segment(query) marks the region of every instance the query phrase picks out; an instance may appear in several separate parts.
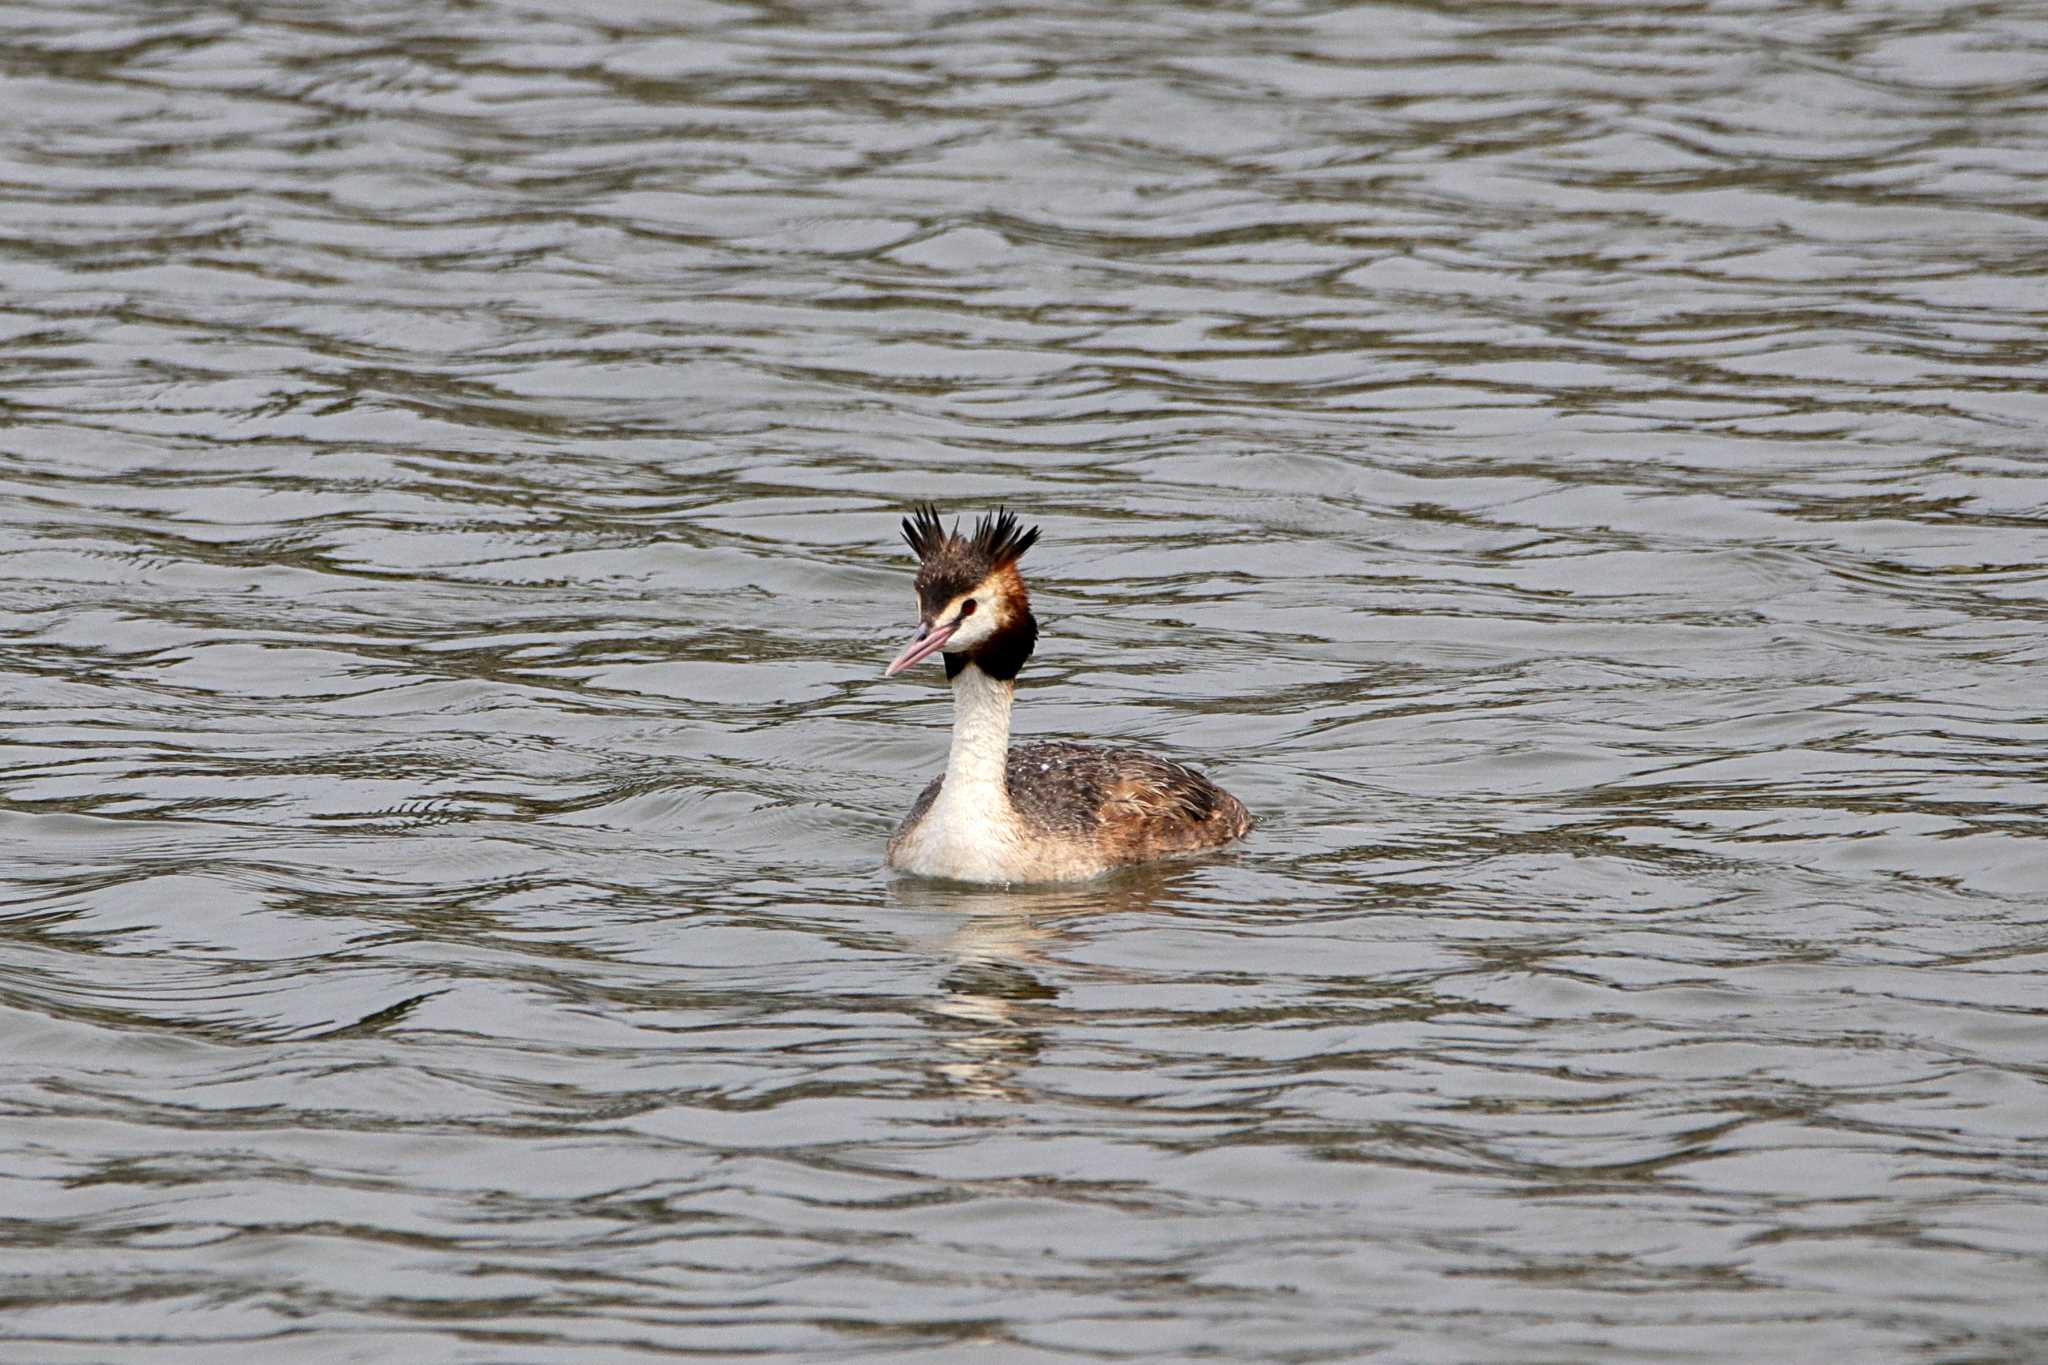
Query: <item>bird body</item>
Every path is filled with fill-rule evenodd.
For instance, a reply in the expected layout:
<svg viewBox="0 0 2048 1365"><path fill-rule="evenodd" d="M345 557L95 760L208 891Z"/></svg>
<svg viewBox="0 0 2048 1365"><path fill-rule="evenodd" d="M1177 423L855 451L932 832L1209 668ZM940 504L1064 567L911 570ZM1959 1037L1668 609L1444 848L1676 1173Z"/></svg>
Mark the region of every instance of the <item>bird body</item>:
<svg viewBox="0 0 2048 1365"><path fill-rule="evenodd" d="M978 883L1060 882L1089 879L1118 867L1217 847L1247 833L1253 821L1243 805L1192 768L1134 748L1054 742L1009 746L1015 679L1034 649L1038 630L1016 562L1038 537L1005 511L980 520L970 538L942 530L935 510L926 507L904 522L904 536L921 561L917 583L920 631L886 672L893 675L940 651L954 692L955 719L946 772L927 785L887 846L888 865L915 875Z"/></svg>

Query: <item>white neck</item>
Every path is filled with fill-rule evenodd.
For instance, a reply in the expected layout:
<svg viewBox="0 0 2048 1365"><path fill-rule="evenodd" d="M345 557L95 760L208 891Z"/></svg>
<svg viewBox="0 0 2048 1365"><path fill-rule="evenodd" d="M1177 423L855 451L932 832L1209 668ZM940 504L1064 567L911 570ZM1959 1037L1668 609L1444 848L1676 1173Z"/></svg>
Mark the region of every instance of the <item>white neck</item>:
<svg viewBox="0 0 2048 1365"><path fill-rule="evenodd" d="M1005 776L1014 683L994 679L970 662L953 679L955 718L942 798L947 803L980 808L983 812L1008 809L1009 801Z"/></svg>
<svg viewBox="0 0 2048 1365"><path fill-rule="evenodd" d="M953 678L955 717L947 768L935 801L914 825L907 825L891 843L890 864L919 874L969 882L1005 883L1043 875L1043 859L1032 846L1032 833L1023 828L1009 796L1006 775L1013 683L997 680L970 663Z"/></svg>

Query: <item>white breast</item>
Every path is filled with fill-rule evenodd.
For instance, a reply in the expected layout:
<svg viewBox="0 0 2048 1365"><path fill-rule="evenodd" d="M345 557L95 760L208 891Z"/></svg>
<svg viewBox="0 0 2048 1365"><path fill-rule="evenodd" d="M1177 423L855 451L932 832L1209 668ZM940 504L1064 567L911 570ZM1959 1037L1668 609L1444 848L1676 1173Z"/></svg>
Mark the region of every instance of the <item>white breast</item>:
<svg viewBox="0 0 2048 1365"><path fill-rule="evenodd" d="M1025 827L1010 800L1006 775L1012 683L992 679L970 663L953 679L955 722L945 778L934 801L916 823L898 834L889 847L888 865L915 875L980 883L1013 883L1077 880L1099 875L1109 865L1091 845Z"/></svg>
<svg viewBox="0 0 2048 1365"><path fill-rule="evenodd" d="M996 809L956 798L948 781L922 820L905 832L890 851L890 865L916 875L974 882L1003 882L1027 879L1026 866L1031 860L1020 829L1006 803Z"/></svg>

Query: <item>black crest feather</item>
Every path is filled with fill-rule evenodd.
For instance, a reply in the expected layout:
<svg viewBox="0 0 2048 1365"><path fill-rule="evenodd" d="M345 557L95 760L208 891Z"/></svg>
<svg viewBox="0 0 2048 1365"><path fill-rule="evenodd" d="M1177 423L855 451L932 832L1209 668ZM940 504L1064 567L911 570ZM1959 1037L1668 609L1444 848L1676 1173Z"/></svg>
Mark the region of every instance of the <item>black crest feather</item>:
<svg viewBox="0 0 2048 1365"><path fill-rule="evenodd" d="M957 519L950 530L944 526L934 505L927 503L916 506L912 514L902 520L902 537L923 564L931 565L935 560L951 561L962 571L972 571L976 580L995 569L1016 562L1037 542L1039 527L1023 528L1015 514L1003 508L977 519L970 537L961 537Z"/></svg>
<svg viewBox="0 0 2048 1365"><path fill-rule="evenodd" d="M903 538L921 562L929 559L949 539L958 539L957 522L950 537L943 527L935 507L928 503L915 508L912 516L905 517L902 522Z"/></svg>
<svg viewBox="0 0 2048 1365"><path fill-rule="evenodd" d="M978 518L970 544L970 552L986 560L992 568L1016 562L1038 539L1039 527L1024 530L1015 514L1005 509L998 509L994 514Z"/></svg>

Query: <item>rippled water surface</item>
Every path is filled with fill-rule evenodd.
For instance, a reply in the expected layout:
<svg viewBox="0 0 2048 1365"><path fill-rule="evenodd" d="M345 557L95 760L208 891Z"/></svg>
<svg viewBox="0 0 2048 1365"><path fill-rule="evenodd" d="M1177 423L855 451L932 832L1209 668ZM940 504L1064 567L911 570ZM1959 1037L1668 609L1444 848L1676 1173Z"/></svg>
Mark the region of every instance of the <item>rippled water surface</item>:
<svg viewBox="0 0 2048 1365"><path fill-rule="evenodd" d="M668 1353L776 1360L2040 1360L2048 1334L2048 457L2048 16L2021 3L1246 6L621 4L24 5L0 13L0 1145L0 1355L29 1361L621 1361ZM1204 766L1263 817L1240 852L1063 890L972 890L890 879L881 842L943 755L949 708L936 671L879 677L914 621L896 516L923 497L961 514L1006 501L1046 530L1028 565L1047 632L1019 705L1020 733L1142 741Z"/></svg>

